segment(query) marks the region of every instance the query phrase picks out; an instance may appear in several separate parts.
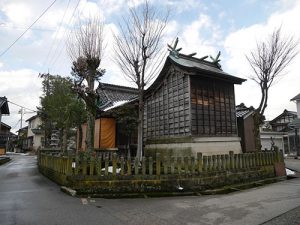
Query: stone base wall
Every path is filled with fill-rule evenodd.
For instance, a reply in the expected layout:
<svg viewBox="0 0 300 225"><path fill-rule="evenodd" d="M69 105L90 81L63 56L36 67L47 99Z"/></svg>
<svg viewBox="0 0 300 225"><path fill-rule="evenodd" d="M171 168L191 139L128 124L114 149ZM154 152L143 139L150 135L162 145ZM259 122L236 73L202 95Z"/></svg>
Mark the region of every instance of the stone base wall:
<svg viewBox="0 0 300 225"><path fill-rule="evenodd" d="M155 158L149 157L143 157L142 160L120 157L114 154L111 160L108 156L95 158L73 157L72 156L64 157L44 154L39 154L38 163L40 172L57 183L75 189L79 195L97 195L101 196L108 195L116 196L121 194L128 193L134 195L137 193L145 193L146 195L154 193L179 192L200 192L210 189L214 189L234 185L242 185L246 183L253 182L261 183L266 179L286 176L282 152L277 151L238 154L234 154L232 151L227 154L207 156L197 153L197 157L192 156L188 157L167 157L158 153Z"/></svg>
<svg viewBox="0 0 300 225"><path fill-rule="evenodd" d="M78 195L94 195L111 196L119 194L138 193L151 194L157 192L198 192L200 193L207 190L215 189L238 184L244 184L257 181L262 181L269 178L275 178L274 168L272 165L267 167L254 169L249 171L229 172L224 171L222 172L207 172L197 175L169 175L157 177L155 176L146 178L142 176L138 177L134 176L116 180L112 179L99 178L76 176L69 176L68 178L69 186L76 191Z"/></svg>

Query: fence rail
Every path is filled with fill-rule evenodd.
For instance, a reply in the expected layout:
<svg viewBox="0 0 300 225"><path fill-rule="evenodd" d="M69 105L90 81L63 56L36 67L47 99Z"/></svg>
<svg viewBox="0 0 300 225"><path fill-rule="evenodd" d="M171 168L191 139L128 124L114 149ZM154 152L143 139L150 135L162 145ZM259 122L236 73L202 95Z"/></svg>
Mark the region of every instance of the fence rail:
<svg viewBox="0 0 300 225"><path fill-rule="evenodd" d="M189 175L200 174L206 172L237 171L260 167L273 165L277 162L283 162L283 156L281 152L277 151L272 151L268 152L249 153L239 154L233 154L233 152L229 152L229 154L223 155L202 156L202 154L198 152L197 157L174 157L168 158L162 157L158 153L155 159L151 157L143 157L140 163L137 158L131 159L125 159L114 154L110 157L101 157L86 159L80 159L79 157L63 156L58 156L41 153L39 156L39 166L43 167L64 175L75 175L94 176L109 177L110 179L113 177L117 179L123 176L131 176L148 175L152 176L169 175Z"/></svg>

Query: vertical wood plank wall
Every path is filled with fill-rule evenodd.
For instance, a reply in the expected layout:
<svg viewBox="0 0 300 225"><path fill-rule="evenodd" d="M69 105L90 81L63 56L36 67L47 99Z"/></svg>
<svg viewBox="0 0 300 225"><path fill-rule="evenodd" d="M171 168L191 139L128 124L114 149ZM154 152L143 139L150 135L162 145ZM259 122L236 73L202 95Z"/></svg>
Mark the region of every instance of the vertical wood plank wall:
<svg viewBox="0 0 300 225"><path fill-rule="evenodd" d="M174 67L171 67L165 77L165 79L161 85L157 90L153 92L151 96L147 97L145 101L144 120L144 137L146 140L149 139L161 137L169 137L190 135L190 105L189 82L188 76L184 76L183 72L179 70L175 70Z"/></svg>

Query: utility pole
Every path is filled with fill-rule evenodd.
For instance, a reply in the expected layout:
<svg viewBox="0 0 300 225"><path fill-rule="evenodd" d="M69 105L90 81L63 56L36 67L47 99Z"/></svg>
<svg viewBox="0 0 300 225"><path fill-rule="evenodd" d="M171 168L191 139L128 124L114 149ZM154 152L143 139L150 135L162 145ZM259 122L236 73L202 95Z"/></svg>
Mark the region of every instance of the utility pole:
<svg viewBox="0 0 300 225"><path fill-rule="evenodd" d="M22 106L18 113L21 114L20 128L21 129L22 129L22 125L23 117L24 109Z"/></svg>

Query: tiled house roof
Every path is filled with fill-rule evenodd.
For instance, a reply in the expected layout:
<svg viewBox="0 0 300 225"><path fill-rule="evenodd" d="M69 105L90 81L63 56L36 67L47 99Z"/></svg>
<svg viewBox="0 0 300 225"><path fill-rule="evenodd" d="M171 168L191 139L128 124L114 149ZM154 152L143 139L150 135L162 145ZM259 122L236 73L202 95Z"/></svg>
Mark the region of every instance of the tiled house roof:
<svg viewBox="0 0 300 225"><path fill-rule="evenodd" d="M9 114L9 110L7 98L5 97L0 97L0 114Z"/></svg>
<svg viewBox="0 0 300 225"><path fill-rule="evenodd" d="M300 92L299 94L292 98L290 101L293 101L300 100Z"/></svg>
<svg viewBox="0 0 300 225"><path fill-rule="evenodd" d="M120 102L128 102L133 100L137 98L138 94L138 90L135 88L110 84L104 83L101 84L101 85L96 91L99 96L98 108L103 111L107 109L112 107Z"/></svg>
<svg viewBox="0 0 300 225"><path fill-rule="evenodd" d="M254 112L254 108L252 106L250 107L246 107L242 102L241 104L236 106L236 117L239 118L245 118L252 114Z"/></svg>

